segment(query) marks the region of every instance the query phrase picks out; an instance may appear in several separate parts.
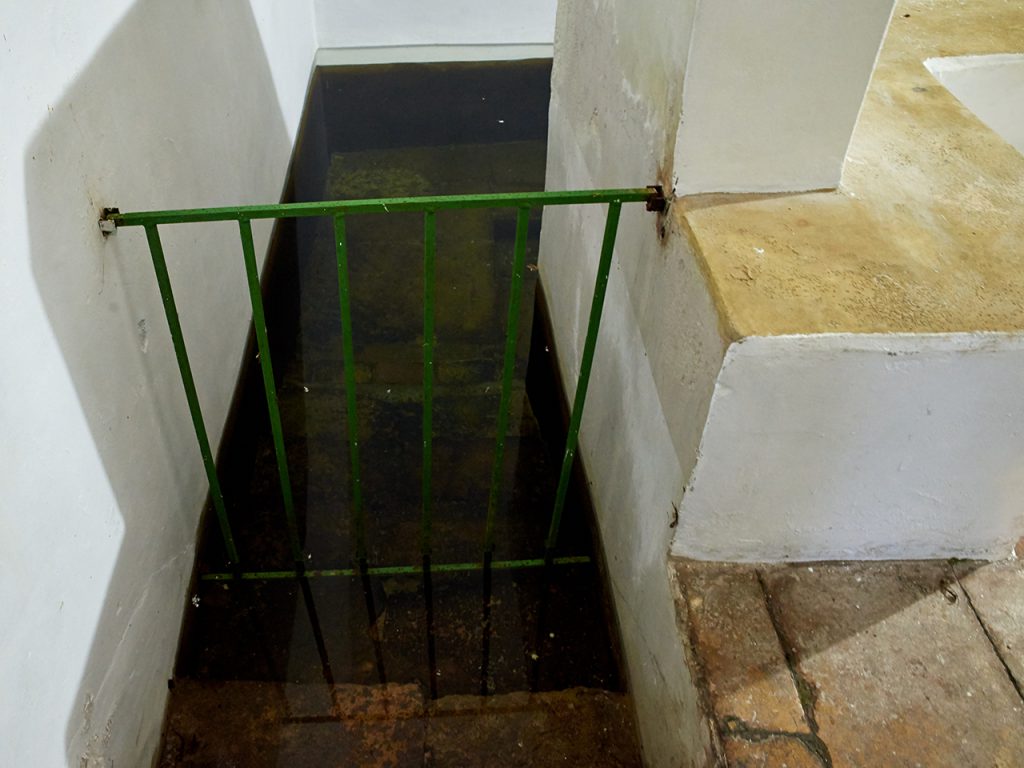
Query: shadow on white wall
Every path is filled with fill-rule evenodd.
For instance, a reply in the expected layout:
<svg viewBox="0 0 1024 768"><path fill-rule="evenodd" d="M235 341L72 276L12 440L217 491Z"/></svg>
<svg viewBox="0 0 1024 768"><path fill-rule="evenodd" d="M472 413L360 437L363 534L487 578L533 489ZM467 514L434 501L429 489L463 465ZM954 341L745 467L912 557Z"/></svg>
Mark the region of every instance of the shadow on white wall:
<svg viewBox="0 0 1024 768"><path fill-rule="evenodd" d="M89 452L89 446L53 446L68 457L46 483L77 484L78 509L41 509L33 525L48 526L53 546L42 559L37 591L92 608L93 620L68 628L57 615L36 617L39 626L57 625L52 647L37 654L39 679L56 676L64 688L78 685L69 714L48 710L53 720L64 716L67 765L141 765L149 763L157 744L206 484L142 230L126 230L104 240L95 223L103 205L118 205L124 210L269 201L278 197L293 144L255 18L247 0L171 3L140 0L120 21L79 76L52 107L24 157L32 272L106 477L84 476L74 457ZM231 398L250 322L237 231L217 225L200 230L165 226L162 233L206 419L216 446ZM270 229L257 232L261 254Z"/></svg>

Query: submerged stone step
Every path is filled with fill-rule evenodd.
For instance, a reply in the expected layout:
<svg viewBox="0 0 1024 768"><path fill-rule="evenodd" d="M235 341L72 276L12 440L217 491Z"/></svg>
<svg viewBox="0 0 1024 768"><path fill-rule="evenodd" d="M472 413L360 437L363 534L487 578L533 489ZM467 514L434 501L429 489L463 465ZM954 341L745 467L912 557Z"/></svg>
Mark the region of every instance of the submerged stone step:
<svg viewBox="0 0 1024 768"><path fill-rule="evenodd" d="M481 570L433 571L429 591L421 570L412 562L413 573L372 575L365 581L356 575L312 577L304 584L294 577L239 581L199 581L186 612L187 630L203 640L203 644L183 648L178 658L178 676L200 680L255 680L315 683L322 680L367 685L389 680L416 683L444 695L478 693L484 684L489 693L506 693L526 689L557 690L580 686L620 691L621 681L608 637L602 596L586 590L595 577L595 563L560 564L552 568L493 569L488 579ZM313 561L314 568L332 565Z"/></svg>
<svg viewBox="0 0 1024 768"><path fill-rule="evenodd" d="M493 435L498 413L502 388L501 382L492 380L476 383L435 383L431 400L436 424L436 435ZM308 386L286 382L279 392L283 425L287 433L311 436L345 432L343 420L347 413L347 396L342 386L333 384ZM422 383L384 384L371 383L357 386L357 401L361 435L372 434L381 423L413 417L419 420L424 400ZM524 383L518 382L512 385L507 435L537 434L536 421L530 411Z"/></svg>
<svg viewBox="0 0 1024 768"><path fill-rule="evenodd" d="M537 693L520 692L493 696L447 696L432 701L419 685L296 685L244 681L212 682L177 680L172 690L159 766L163 768L237 765L253 768L287 765L320 768L347 766L432 767L506 766L510 767L584 765L599 768L622 768L641 765L627 695L585 688Z"/></svg>

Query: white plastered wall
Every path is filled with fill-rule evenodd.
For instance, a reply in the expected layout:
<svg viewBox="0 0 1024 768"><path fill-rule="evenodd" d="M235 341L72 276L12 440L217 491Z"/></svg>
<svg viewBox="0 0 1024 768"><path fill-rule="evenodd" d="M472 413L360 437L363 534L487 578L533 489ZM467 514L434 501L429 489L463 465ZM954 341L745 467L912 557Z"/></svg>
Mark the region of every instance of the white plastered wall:
<svg viewBox="0 0 1024 768"><path fill-rule="evenodd" d="M0 16L0 87L5 107L0 131L0 326L4 329L0 378L0 532L0 612L5 618L0 640L0 762L6 765L147 766L156 747L206 485L142 232L126 229L105 240L95 224L102 205L128 209L275 201L282 187L316 44L312 2L274 3L268 0L164 3L156 0L99 0L88 4L6 4ZM208 426L218 441L240 362L249 316L236 233L226 226L164 229L165 245ZM267 243L267 227L258 230L260 253Z"/></svg>
<svg viewBox="0 0 1024 768"><path fill-rule="evenodd" d="M688 62L676 156L676 193L799 191L837 187L847 148L894 4L889 0L698 0Z"/></svg>
<svg viewBox="0 0 1024 768"><path fill-rule="evenodd" d="M692 465L714 380L724 352L710 299L684 235L637 203L623 210L581 435L580 450L592 488L646 764L656 766L704 765L709 734L698 710L696 690L684 660L683 639L676 619L667 559L675 508ZM652 0L641 15L632 4L601 0L591 3L559 4L550 113L547 188L562 189L643 186L670 177L685 63L691 2ZM561 372L571 395L577 381L605 215L605 208L546 209L541 236L541 280L550 309ZM667 226L664 242L658 237L661 224Z"/></svg>
<svg viewBox="0 0 1024 768"><path fill-rule="evenodd" d="M984 334L849 335L753 337L731 345L717 381L697 464L683 501L673 552L684 557L730 561L965 557L989 559L1008 558L1024 528L1024 430L1012 426L1024 423L1024 403L1020 396L1024 358L1024 336L988 333Z"/></svg>
<svg viewBox="0 0 1024 768"><path fill-rule="evenodd" d="M414 46L496 46L552 43L557 0L441 0L437 2L423 2L419 0L315 0L318 44L320 48L348 48Z"/></svg>

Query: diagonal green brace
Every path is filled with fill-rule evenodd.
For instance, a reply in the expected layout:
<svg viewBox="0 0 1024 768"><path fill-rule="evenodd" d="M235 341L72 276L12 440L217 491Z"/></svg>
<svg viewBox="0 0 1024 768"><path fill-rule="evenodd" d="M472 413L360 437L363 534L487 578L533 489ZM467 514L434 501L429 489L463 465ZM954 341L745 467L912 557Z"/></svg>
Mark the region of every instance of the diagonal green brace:
<svg viewBox="0 0 1024 768"><path fill-rule="evenodd" d="M157 226L153 224L144 227L170 332L189 409L210 488L210 494L230 564L235 565L240 561L228 519L214 459L208 437L188 356Z"/></svg>
<svg viewBox="0 0 1024 768"><path fill-rule="evenodd" d="M621 209L621 202L616 200L609 204L586 336L570 420L555 502L545 546L549 557L555 549L572 470L594 357Z"/></svg>
<svg viewBox="0 0 1024 768"><path fill-rule="evenodd" d="M304 564L304 559L294 504L283 433L262 299L261 287L254 247L251 221L243 219L238 222L250 298L253 314L253 322L259 353L259 357L278 470L280 486L288 529L290 549L295 563Z"/></svg>

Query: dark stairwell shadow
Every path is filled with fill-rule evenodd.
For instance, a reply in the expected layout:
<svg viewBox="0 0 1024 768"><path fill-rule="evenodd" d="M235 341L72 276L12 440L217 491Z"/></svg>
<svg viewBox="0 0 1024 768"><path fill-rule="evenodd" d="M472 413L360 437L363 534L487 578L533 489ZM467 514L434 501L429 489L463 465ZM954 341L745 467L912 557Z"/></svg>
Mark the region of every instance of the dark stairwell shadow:
<svg viewBox="0 0 1024 768"><path fill-rule="evenodd" d="M82 645L91 634L91 647L77 684L76 704L64 730L68 765L146 765L155 753L206 485L143 232L131 228L104 239L95 224L102 206L115 204L125 210L203 206L277 200L292 146L252 9L244 0L172 3L140 0L124 16L82 72L50 110L24 158L33 274L122 522L121 544L108 581L97 578L96 590L105 592L96 627L81 627ZM215 446L219 439L245 347L249 316L237 227L217 223L199 228L173 226L161 230L207 424ZM85 498L106 492L102 480L75 478L72 466L62 481L83 484ZM270 227L257 227L257 250L262 253Z"/></svg>

